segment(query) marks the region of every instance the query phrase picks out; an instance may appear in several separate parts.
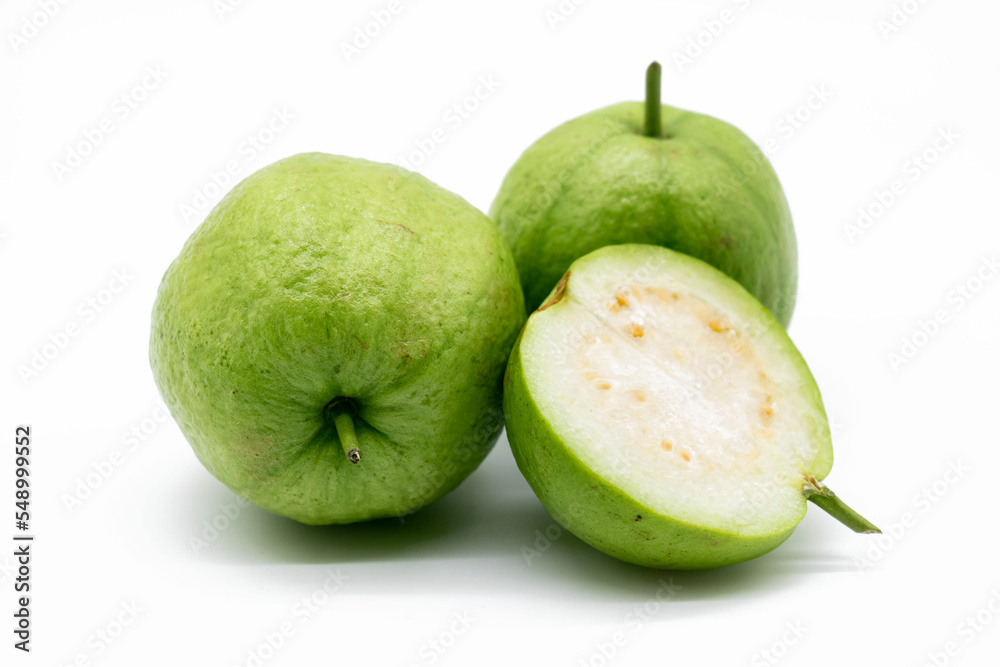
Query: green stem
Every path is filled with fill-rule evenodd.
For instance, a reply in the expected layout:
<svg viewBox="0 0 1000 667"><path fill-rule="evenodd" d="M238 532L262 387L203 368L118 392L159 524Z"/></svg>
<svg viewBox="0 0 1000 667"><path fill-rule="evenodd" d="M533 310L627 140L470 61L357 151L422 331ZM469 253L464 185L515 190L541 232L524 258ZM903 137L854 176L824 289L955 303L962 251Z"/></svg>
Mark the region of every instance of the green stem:
<svg viewBox="0 0 1000 667"><path fill-rule="evenodd" d="M660 138L662 133L661 118L661 75L662 69L660 64L654 61L647 70L646 79L645 124L644 135L648 137Z"/></svg>
<svg viewBox="0 0 1000 667"><path fill-rule="evenodd" d="M819 507L855 532L868 534L881 533L880 529L859 514L840 499L832 490L820 484L816 478L810 475L807 479L806 486L803 492L804 497Z"/></svg>
<svg viewBox="0 0 1000 667"><path fill-rule="evenodd" d="M337 433L344 451L349 461L355 464L360 461L359 441L355 429L352 411L348 405L336 406L332 414Z"/></svg>

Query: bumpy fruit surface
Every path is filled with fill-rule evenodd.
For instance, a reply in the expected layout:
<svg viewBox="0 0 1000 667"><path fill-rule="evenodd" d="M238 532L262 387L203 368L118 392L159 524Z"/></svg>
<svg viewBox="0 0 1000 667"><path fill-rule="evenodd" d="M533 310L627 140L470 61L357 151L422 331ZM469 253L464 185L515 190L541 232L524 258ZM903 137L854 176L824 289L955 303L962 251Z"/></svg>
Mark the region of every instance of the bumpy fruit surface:
<svg viewBox="0 0 1000 667"><path fill-rule="evenodd" d="M629 243L652 244L667 247L701 259L735 279L771 311L785 327L791 320L797 289L797 255L795 234L789 209L779 181L765 154L741 130L716 118L659 104L658 79L653 113L649 101L617 104L576 118L551 131L526 150L509 171L489 212L510 244L516 260L529 311L535 310L575 259L603 246Z"/></svg>
<svg viewBox="0 0 1000 667"><path fill-rule="evenodd" d="M502 429L501 394L504 365L524 318L523 299L510 249L488 218L459 197L410 172L391 166L322 154L302 154L271 164L235 186L195 232L165 274L152 314L151 361L156 381L178 424L204 466L232 490L267 510L311 524L343 523L408 513L449 492L481 462Z"/></svg>

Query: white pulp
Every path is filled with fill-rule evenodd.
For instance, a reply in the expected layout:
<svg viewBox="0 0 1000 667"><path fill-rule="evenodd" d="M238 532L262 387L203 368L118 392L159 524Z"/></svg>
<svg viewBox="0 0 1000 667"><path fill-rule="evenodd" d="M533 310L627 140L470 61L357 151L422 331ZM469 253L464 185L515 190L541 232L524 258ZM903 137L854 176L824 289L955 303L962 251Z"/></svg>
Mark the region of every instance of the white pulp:
<svg viewBox="0 0 1000 667"><path fill-rule="evenodd" d="M522 344L522 357L533 397L554 430L589 468L635 499L663 514L698 525L741 534L767 533L797 522L804 515L803 477L815 457L826 426L821 412L800 390L802 372L791 364L760 322L747 322L721 292L710 289L698 294L667 278L640 280L613 275L600 276L572 276L568 296L549 312L539 315Z"/></svg>

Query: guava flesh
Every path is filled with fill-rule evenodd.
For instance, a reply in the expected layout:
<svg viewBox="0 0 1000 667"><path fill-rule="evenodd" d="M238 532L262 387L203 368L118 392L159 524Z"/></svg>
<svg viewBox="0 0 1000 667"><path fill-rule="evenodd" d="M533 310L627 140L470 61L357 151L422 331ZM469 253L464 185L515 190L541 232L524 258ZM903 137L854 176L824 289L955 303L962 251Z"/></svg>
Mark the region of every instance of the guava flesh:
<svg viewBox="0 0 1000 667"><path fill-rule="evenodd" d="M518 465L548 509L584 540L624 560L662 567L693 568L710 567L755 557L781 543L805 514L804 486L810 475L821 480L833 465L829 431L819 392L806 366L779 323L737 283L698 260L654 246L626 245L603 248L577 261L545 305L529 319L508 368L506 406L509 437Z"/></svg>

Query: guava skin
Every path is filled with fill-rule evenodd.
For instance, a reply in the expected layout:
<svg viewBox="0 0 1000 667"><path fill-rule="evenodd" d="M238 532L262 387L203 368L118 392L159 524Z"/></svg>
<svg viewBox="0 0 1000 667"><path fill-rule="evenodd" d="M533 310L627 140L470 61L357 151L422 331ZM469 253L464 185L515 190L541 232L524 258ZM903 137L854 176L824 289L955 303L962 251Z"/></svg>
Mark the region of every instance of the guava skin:
<svg viewBox="0 0 1000 667"><path fill-rule="evenodd" d="M648 265L650 257L693 267L740 295L743 310L766 324L767 335L780 335L784 354L808 373L805 363L774 317L737 283L699 260L662 248L633 244L602 248L575 261L563 281L549 294L541 309L530 316L512 350L504 381L504 410L508 438L518 467L547 511L568 530L595 548L622 561L653 568L688 570L708 569L750 560L768 553L787 540L806 513L806 501L803 496L800 514L780 529L762 535L710 529L688 523L655 510L629 496L583 462L552 427L535 400L521 355L522 344L539 318L552 316L572 299L573 274L586 271L598 259L611 255L626 258L637 267ZM805 390L826 432L808 471L819 481L829 475L834 459L820 393L814 384Z"/></svg>
<svg viewBox="0 0 1000 667"><path fill-rule="evenodd" d="M156 382L175 420L205 467L233 491L268 511L309 524L343 523L407 514L449 492L481 463L504 426L501 411L502 376L510 350L524 321L523 297L510 249L488 218L459 197L404 169L360 160L314 153L294 156L261 169L237 185L207 217L166 272L153 309L150 357ZM347 460L326 406L337 397L351 399L361 458L357 465Z"/></svg>
<svg viewBox="0 0 1000 667"><path fill-rule="evenodd" d="M594 111L557 127L526 150L508 173L489 213L513 249L529 311L535 310L575 259L606 245L637 243L664 246L701 259L738 281L787 327L794 309L797 286L797 247L791 215L777 176L763 152L739 129L712 117L662 105L662 137L644 137L644 104L624 103Z"/></svg>

